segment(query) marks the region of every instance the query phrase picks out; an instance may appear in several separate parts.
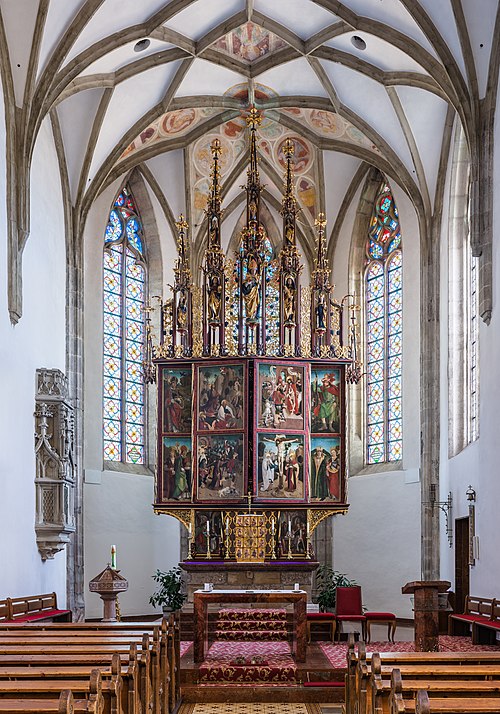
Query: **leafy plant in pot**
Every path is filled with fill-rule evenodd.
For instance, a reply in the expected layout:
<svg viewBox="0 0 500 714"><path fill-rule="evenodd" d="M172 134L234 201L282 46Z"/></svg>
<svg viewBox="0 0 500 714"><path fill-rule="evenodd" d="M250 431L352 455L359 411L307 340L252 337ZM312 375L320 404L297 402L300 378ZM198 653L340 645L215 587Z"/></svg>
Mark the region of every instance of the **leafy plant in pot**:
<svg viewBox="0 0 500 714"><path fill-rule="evenodd" d="M348 577L347 575L334 570L330 566L322 565L318 568L316 577L318 586L317 601L322 612L334 611L336 603L336 591L337 587L349 587L357 585L356 581Z"/></svg>
<svg viewBox="0 0 500 714"><path fill-rule="evenodd" d="M167 571L161 571L159 568L152 577L159 586L157 590L148 600L153 607L162 606L164 612L180 610L187 596L182 591L182 570L178 567L174 567Z"/></svg>

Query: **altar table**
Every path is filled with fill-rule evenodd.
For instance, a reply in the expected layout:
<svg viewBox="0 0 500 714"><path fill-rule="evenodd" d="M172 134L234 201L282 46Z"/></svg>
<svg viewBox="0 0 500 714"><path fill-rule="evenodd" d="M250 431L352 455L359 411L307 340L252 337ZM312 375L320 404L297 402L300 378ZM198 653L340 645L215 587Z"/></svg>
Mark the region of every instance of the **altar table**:
<svg viewBox="0 0 500 714"><path fill-rule="evenodd" d="M294 604L292 651L297 662L304 662L306 658L306 618L307 592L298 590L196 590L194 594L194 662L201 662L205 659L205 655L208 650L208 617L207 608L209 603L222 603L226 604L241 603L261 603L266 604L277 603Z"/></svg>

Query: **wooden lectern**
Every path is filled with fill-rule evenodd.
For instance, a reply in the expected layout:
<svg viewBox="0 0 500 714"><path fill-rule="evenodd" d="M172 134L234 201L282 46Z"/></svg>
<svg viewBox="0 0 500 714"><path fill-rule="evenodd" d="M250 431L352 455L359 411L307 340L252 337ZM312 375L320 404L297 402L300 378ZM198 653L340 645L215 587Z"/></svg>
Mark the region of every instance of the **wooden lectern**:
<svg viewBox="0 0 500 714"><path fill-rule="evenodd" d="M434 581L413 581L408 583L402 587L402 593L414 595L415 641L415 651L439 651L439 642L438 638L439 628L438 617L439 601L438 594L447 591L452 584L448 581Z"/></svg>

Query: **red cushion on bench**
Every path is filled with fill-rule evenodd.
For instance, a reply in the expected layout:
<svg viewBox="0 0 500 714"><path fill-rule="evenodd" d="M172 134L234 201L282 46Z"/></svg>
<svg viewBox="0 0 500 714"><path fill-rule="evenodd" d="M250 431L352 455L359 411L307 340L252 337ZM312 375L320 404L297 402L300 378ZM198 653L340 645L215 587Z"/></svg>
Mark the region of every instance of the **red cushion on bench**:
<svg viewBox="0 0 500 714"><path fill-rule="evenodd" d="M15 617L11 622L25 622L54 617L61 615L67 614L71 611L67 610L52 609L43 611L35 612L31 614L19 617Z"/></svg>
<svg viewBox="0 0 500 714"><path fill-rule="evenodd" d="M480 615L468 614L459 614L457 615L451 615L452 618L466 621L475 622L482 622L487 623L491 622L489 618Z"/></svg>
<svg viewBox="0 0 500 714"><path fill-rule="evenodd" d="M315 681L311 682L304 682L303 685L305 687L343 687L345 686L344 682L332 681Z"/></svg>
<svg viewBox="0 0 500 714"><path fill-rule="evenodd" d="M322 619L326 620L331 619L335 619L336 617L337 616L333 613L329 612L322 612L324 613L317 612L313 612L311 613L307 613L307 619Z"/></svg>
<svg viewBox="0 0 500 714"><path fill-rule="evenodd" d="M483 622L479 622L478 620L478 624L482 624L486 625L491 628L500 629L500 621L498 620L486 620Z"/></svg>
<svg viewBox="0 0 500 714"><path fill-rule="evenodd" d="M337 614L336 619L342 621L365 621L366 619L365 615L359 615L353 614L351 615L338 615Z"/></svg>
<svg viewBox="0 0 500 714"><path fill-rule="evenodd" d="M396 618L395 614L388 612L366 612L365 614L365 618L374 620L379 619L383 620L396 619Z"/></svg>

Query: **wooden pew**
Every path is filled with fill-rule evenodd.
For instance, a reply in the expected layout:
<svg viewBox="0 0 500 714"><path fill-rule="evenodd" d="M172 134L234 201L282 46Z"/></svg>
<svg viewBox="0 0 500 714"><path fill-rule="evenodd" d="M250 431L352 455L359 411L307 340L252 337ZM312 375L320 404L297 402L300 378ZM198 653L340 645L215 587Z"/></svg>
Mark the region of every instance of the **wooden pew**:
<svg viewBox="0 0 500 714"><path fill-rule="evenodd" d="M57 596L55 592L50 593L16 598L7 598L0 602L0 619L11 620L21 622L51 620L63 620L67 622L71 621L72 614L70 610L62 610L57 607Z"/></svg>
<svg viewBox="0 0 500 714"><path fill-rule="evenodd" d="M376 672L381 666L377 666L375 654L372 658L371 696L368 692L366 711L372 714L390 714L392 692L396 689L405 700L415 699L418 690L423 689L427 691L431 704L434 698L483 698L496 699L500 710L500 678L494 680L486 679L484 673L477 672L473 677L458 673L459 668L455 668L451 665L446 665L447 673L441 678L436 680L424 665L414 665L406 670L407 674L402 676L400 668L393 668L388 679L383 678Z"/></svg>
<svg viewBox="0 0 500 714"><path fill-rule="evenodd" d="M8 712L12 714L58 714L104 714L104 702L102 694L102 684L99 670L94 670L91 675L85 697L80 699L75 699L70 689L64 689L59 692L54 690L46 692L47 696L32 697L30 693L18 692L12 695L0 696L0 712Z"/></svg>
<svg viewBox="0 0 500 714"><path fill-rule="evenodd" d="M92 668L101 667L112 667L114 653L110 652L80 654L82 653L62 654L54 653L49 650L44 654L38 652L34 653L27 652L23 654L10 654L0 653L0 668L15 667L19 669L28 669L32 667L52 667L63 666L68 668L76 666L84 666ZM139 657L136 644L132 642L128 652L115 655L120 658L120 666L121 672L126 666L127 696L127 707L129 714L150 714L153 708L151 691L147 684L147 679L141 675L141 661L146 668L149 664L149 653L141 652Z"/></svg>
<svg viewBox="0 0 500 714"><path fill-rule="evenodd" d="M441 677L445 677L452 671L460 670L456 677L460 678L488 670L491 676L500 677L500 653L487 652L447 653L436 652L432 653L426 652L388 653L375 654L379 659L382 668L387 667L384 675L389 676L393 667L407 667L410 673L417 666L421 666L421 671L432 676L438 675L438 667L444 668ZM368 694L371 690L370 685L372 654L366 654L364 643L358 643L359 657L354 651L354 641L350 642L347 656L346 691L346 714L365 714L368 706Z"/></svg>
<svg viewBox="0 0 500 714"><path fill-rule="evenodd" d="M180 657L179 624L171 617L169 623L164 619L161 624L140 622L134 623L125 622L115 623L31 623L27 625L21 625L17 623L0 623L0 646L5 645L4 651L12 652L22 644L22 651L26 654L26 639L31 637L34 644L31 653L31 664L36 663L37 645L45 651L64 647L66 652L74 651L77 646L84 654L94 648L93 644L110 645L116 642L124 643L132 641L136 644L142 641L145 630L152 635L149 649L152 662L151 673L151 682L155 682L151 688L155 695L154 710L165 714L174 709L180 698ZM143 689L149 685L142 677Z"/></svg>
<svg viewBox="0 0 500 714"><path fill-rule="evenodd" d="M421 714L497 714L500 710L500 696L490 696L486 694L476 697L465 694L458 696L454 692L444 697L433 696L433 692L420 689L416 690L406 687L402 680L399 670L395 668L391 675L390 714L416 714L417 710Z"/></svg>
<svg viewBox="0 0 500 714"><path fill-rule="evenodd" d="M93 669L88 666L56 666L51 665L42 667L0 667L0 698L17 691L40 691L45 693L46 689L62 690L68 688L72 690L74 694L88 691L89 682ZM129 694L128 667L122 668L119 655L115 654L112 659L111 666L100 668L105 714L129 714ZM132 697L132 713L136 708Z"/></svg>
<svg viewBox="0 0 500 714"><path fill-rule="evenodd" d="M150 643L148 634L139 630L109 629L102 628L89 630L79 628L77 633L67 629L63 630L51 626L42 630L31 626L19 629L0 631L0 645L4 652L27 652L27 642L31 647L30 652L47 651L48 647L54 653L75 651L82 652L92 651L108 646L117 651L117 643L121 647L126 646L132 641L142 644L143 651L149 649L151 653L151 689L155 698L153 711L168 714L170 694L170 664L169 659L173 657L173 652L168 656L169 639L166 621L161 626L155 625L152 629L153 636ZM148 680L143 677L143 688L148 688Z"/></svg>

